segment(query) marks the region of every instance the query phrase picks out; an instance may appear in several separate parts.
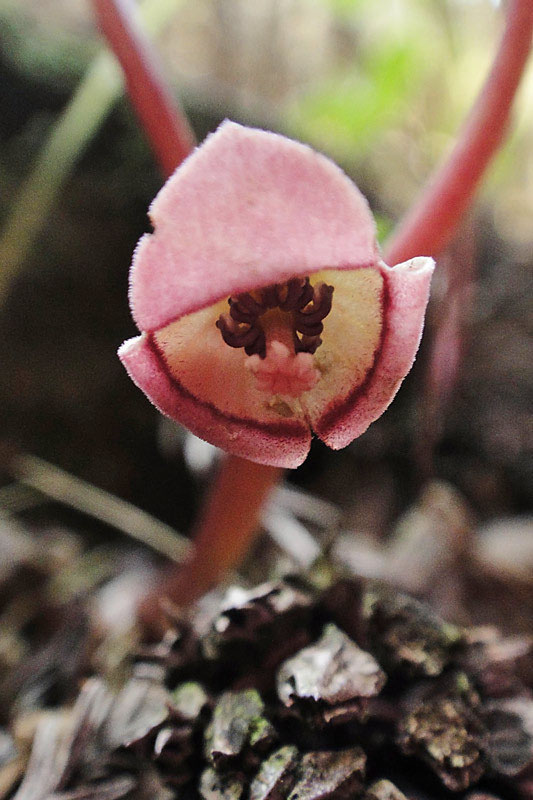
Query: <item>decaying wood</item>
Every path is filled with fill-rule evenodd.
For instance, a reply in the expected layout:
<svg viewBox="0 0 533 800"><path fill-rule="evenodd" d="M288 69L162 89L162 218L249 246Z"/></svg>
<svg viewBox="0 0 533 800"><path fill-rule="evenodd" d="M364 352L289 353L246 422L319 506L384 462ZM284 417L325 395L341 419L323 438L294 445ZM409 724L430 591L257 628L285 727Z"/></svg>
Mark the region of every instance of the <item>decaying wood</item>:
<svg viewBox="0 0 533 800"><path fill-rule="evenodd" d="M159 645L141 650L121 691L111 691L102 679L88 679L72 711L45 717L39 723L27 772L13 800L166 800L199 796L204 800L409 800L415 789L422 800L444 800L450 790L461 800L494 800L484 789L495 784L495 800L529 800L533 754L533 716L531 700L532 651L527 639L503 639L493 629L462 629L447 624L422 603L379 583L344 580L322 592L289 579L252 589L234 589L205 598L187 619L176 615L176 629ZM418 792L418 774L425 776Z"/></svg>

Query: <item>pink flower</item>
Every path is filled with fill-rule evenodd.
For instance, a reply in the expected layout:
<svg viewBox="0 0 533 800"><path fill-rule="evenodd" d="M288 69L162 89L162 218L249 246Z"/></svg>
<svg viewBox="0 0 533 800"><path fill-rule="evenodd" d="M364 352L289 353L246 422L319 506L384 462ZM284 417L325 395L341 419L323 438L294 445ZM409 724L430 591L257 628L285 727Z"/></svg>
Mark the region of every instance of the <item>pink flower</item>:
<svg viewBox="0 0 533 800"><path fill-rule="evenodd" d="M391 268L380 261L373 220L366 202L354 184L326 157L282 136L226 122L179 167L153 201L150 212L155 231L141 239L134 254L130 286L130 306L141 335L124 343L118 353L131 378L160 410L211 443L250 460L282 467L296 467L306 458L313 430L331 448L341 449L358 436L387 408L412 364L419 344L434 262L429 258L417 258Z"/></svg>

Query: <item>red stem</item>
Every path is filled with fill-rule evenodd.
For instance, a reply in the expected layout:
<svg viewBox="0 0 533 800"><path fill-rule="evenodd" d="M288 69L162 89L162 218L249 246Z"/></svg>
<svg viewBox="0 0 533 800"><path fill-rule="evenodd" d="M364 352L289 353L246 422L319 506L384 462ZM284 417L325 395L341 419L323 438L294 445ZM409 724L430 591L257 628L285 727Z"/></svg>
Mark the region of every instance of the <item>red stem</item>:
<svg viewBox="0 0 533 800"><path fill-rule="evenodd" d="M155 593L147 597L141 610L141 616L146 628L158 635L164 628L164 622L159 600L165 596L178 606L185 606L197 599L216 584L230 571L241 563L258 530L260 511L271 490L283 475L282 469L260 465L232 455L226 455L194 527L194 551L186 563L177 568L171 567L164 576Z"/></svg>
<svg viewBox="0 0 533 800"><path fill-rule="evenodd" d="M161 585L146 598L141 613L144 623L153 630L162 627L163 620L159 599L165 595L178 605L183 605L195 599L241 561L259 527L259 518L264 499L282 474L279 469L255 464L234 456L225 456L206 502L194 527L193 536L195 547L192 557L185 566L170 569ZM186 118L174 101L165 81L150 42L136 23L135 5L129 0L92 0L101 30L123 69L129 95L164 175L168 177L195 146L194 136Z"/></svg>
<svg viewBox="0 0 533 800"><path fill-rule="evenodd" d="M439 257L439 274L435 276L434 299L426 324L429 329L429 346L426 351L425 370L421 382L418 406L418 434L415 441L414 453L420 479L424 483L433 475L435 449L443 433L447 419L447 412L460 374L461 366L468 342L474 295L476 261L474 228L472 215L468 215L452 242ZM439 288L439 280L445 286Z"/></svg>
<svg viewBox="0 0 533 800"><path fill-rule="evenodd" d="M386 259L389 264L399 263L417 255L438 255L450 241L488 164L502 142L514 97L530 51L533 26L533 0L512 0L508 8L506 28L491 70L477 100L462 129L451 155L437 171L386 247Z"/></svg>
<svg viewBox="0 0 533 800"><path fill-rule="evenodd" d="M533 24L533 3L529 0L513 0L509 10L507 28L489 77L451 155L400 228L387 250L387 261L395 263L420 253L433 254L439 252L451 237L489 160L501 141L513 97L528 55ZM257 530L260 510L267 493L280 476L280 470L251 463L230 455L224 461L196 527L194 555L185 567L171 570L157 593L150 595L145 603L143 617L151 628L161 621L159 602L162 590L179 603L188 602L219 579L223 573L239 562ZM186 119L177 107L163 79L149 41L134 23L135 8L130 0L93 0L99 23L125 74L129 94L164 174L169 175L194 147L194 138Z"/></svg>
<svg viewBox="0 0 533 800"><path fill-rule="evenodd" d="M138 22L135 4L130 0L93 0L94 9L100 27L122 68L130 98L164 175L168 177L195 146L195 138L188 121L166 85L160 65L152 46Z"/></svg>

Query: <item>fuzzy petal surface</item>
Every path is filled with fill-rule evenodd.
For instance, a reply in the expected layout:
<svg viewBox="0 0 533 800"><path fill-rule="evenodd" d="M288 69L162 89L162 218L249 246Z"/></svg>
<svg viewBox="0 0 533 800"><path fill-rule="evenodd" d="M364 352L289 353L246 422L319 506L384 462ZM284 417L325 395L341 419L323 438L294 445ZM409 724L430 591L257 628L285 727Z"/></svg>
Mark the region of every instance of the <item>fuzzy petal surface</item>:
<svg viewBox="0 0 533 800"><path fill-rule="evenodd" d="M343 172L332 161L305 145L276 134L224 122L179 168L161 190L151 205L150 214L155 230L141 239L134 256L130 282L130 302L134 318L140 330L155 331L186 314L210 305L224 297L325 269L346 269L374 265L378 260L374 222L365 198Z"/></svg>
<svg viewBox="0 0 533 800"><path fill-rule="evenodd" d="M274 412L269 414L267 410L254 418L247 408L241 416L222 410L204 397L198 398L175 377L160 342L151 334L144 334L124 343L119 350L119 357L133 381L162 413L182 423L198 436L227 451L256 462L287 468L295 468L305 460L310 447L311 433L307 424L298 418L285 418ZM235 391L224 372L217 374L221 389L225 385ZM242 368L241 373L248 373Z"/></svg>
<svg viewBox="0 0 533 800"><path fill-rule="evenodd" d="M430 258L418 258L392 268L380 261L373 219L363 195L333 162L304 145L279 135L225 122L182 164L157 195L149 211L155 230L141 239L135 252L130 277L130 305L141 335L124 343L118 354L131 377L160 411L191 429L196 435L230 452L259 463L295 468L305 460L313 431L333 449L345 447L386 410L412 364L418 347L434 264ZM307 279L307 286L325 286L330 293L327 310L298 308L268 306L252 335L266 337L266 353L246 355L237 337L248 334L246 317L239 320L229 339L221 333L220 319L229 319L227 298L245 293L276 286L297 277ZM322 337L315 349L294 353L296 329L305 337Z"/></svg>
<svg viewBox="0 0 533 800"><path fill-rule="evenodd" d="M383 413L392 401L401 383L411 368L420 342L434 264L431 258L419 257L391 268L381 262L378 269L382 279L380 333L373 360L363 380L359 377L353 384L346 384L345 389L320 410L316 408L309 416L314 431L327 445L334 449L343 448L360 435ZM352 332L357 339L357 330Z"/></svg>

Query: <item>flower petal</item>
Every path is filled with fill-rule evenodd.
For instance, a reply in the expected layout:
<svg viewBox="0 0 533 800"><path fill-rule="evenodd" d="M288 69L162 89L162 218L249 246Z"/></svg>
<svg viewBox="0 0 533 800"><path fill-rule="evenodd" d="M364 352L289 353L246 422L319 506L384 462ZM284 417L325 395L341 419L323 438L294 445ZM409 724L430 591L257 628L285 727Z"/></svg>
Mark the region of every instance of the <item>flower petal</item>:
<svg viewBox="0 0 533 800"><path fill-rule="evenodd" d="M134 255L130 287L130 300L135 321L142 331L156 330L183 316L228 296L327 268L344 269L374 265L378 260L374 223L366 201L357 188L333 162L304 145L275 134L225 122L180 167L155 198L150 210L155 232L142 238Z"/></svg>
<svg viewBox="0 0 533 800"><path fill-rule="evenodd" d="M295 468L304 461L309 450L311 435L308 425L297 417L285 417L263 406L260 412L254 404L241 416L227 409L228 398L235 395L235 385L223 368L215 374L220 388L217 397L215 383L206 381L202 386L201 368L202 362L176 363L171 367L172 350L168 348L172 339L166 331L159 334L159 342L153 334L145 334L125 342L119 350L119 356L130 376L161 412L187 426L193 433L215 445L235 454L256 462L282 467ZM186 380L196 374L198 386L205 391L206 396L197 397L179 379L181 370ZM253 379L244 368L242 354L225 347L228 354L240 356L239 379ZM210 367L208 363L203 374L207 377ZM184 352L192 356L192 352L186 348ZM215 395L219 405L213 402Z"/></svg>
<svg viewBox="0 0 533 800"><path fill-rule="evenodd" d="M124 344L118 353L132 378L162 412L188 426L194 433L227 450L260 463L293 467L302 463L310 447L311 427L331 448L342 448L362 432L387 408L412 363L420 338L433 262L423 257L391 269L379 260L374 223L365 198L337 166L308 147L278 135L226 122L180 166L153 202L150 210L155 232L142 238L135 252L130 281L130 300L135 321L144 334ZM257 355L246 356L221 328L227 298L309 275L335 290L331 313L316 310L319 348L293 355L293 332L281 318L264 316L268 338L266 363ZM312 309L291 320L300 335L314 336ZM232 332L239 335L260 335L252 328ZM270 394L280 388L286 391L280 396Z"/></svg>
<svg viewBox="0 0 533 800"><path fill-rule="evenodd" d="M383 280L380 270L375 268L364 268L350 271L325 271L316 277L334 286L332 309L323 321L324 329L321 335L322 343L312 357L321 377L313 388L301 396L300 401L311 424L315 423L333 403L347 396L355 386L361 385L365 380L375 361L375 354L380 345L383 324L382 303Z"/></svg>
<svg viewBox="0 0 533 800"><path fill-rule="evenodd" d="M381 275L382 286L379 307L380 324L373 329L370 309L375 307L376 298L370 300L367 312L366 351L355 315L353 328L346 327L345 349L350 349L350 334L354 345L354 381L345 384L344 391L330 394L329 402L310 404L307 399L302 401L314 431L328 446L337 449L344 447L365 431L386 409L393 399L402 381L412 366L420 341L434 263L431 258L419 257L391 268L381 262L374 275ZM376 348L369 360L372 342ZM375 278L372 283L377 286Z"/></svg>

